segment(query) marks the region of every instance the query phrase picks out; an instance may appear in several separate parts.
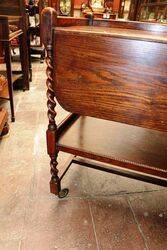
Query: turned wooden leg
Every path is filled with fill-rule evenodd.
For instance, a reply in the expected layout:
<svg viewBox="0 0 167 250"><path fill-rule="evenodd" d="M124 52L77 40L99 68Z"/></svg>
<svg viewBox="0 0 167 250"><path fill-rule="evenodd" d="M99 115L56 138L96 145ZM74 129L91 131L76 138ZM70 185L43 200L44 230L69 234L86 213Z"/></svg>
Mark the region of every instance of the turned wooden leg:
<svg viewBox="0 0 167 250"><path fill-rule="evenodd" d="M61 189L61 185L60 180L58 176L58 171L57 166L58 164L57 159L57 155L56 155L52 157L51 158L50 165L51 171L50 169L51 174L50 187L50 192L56 195L59 195L59 193Z"/></svg>
<svg viewBox="0 0 167 250"><path fill-rule="evenodd" d="M60 199L61 198L65 197L68 193L68 189L65 189L61 190L61 182L59 176L58 178L58 173L57 164L58 166L57 158L58 154L57 141L57 126L55 120L56 115L55 106L56 108L55 93L53 87L53 65L52 61L53 55L51 39L52 37L52 26L56 21L56 19L57 15L55 10L50 8L46 8L43 12L41 22L41 24L43 28L43 43L45 47L47 54L46 60L47 68L46 72L47 76L46 84L47 86L47 105L48 111L47 113L49 122L48 127L47 134L46 132L47 140L47 150L51 160L50 161L51 173L50 190L52 194L58 195ZM48 20L48 15L52 15L51 16L50 22L46 21Z"/></svg>
<svg viewBox="0 0 167 250"><path fill-rule="evenodd" d="M60 180L58 176L58 171L57 167L58 163L57 161L58 153L56 147L56 132L57 128L55 123L48 125L48 129L46 133L47 145L47 150L50 157L50 169L51 175L50 188L50 192L56 195L58 195L60 191L61 187L60 184ZM49 114L50 118L51 120L51 116Z"/></svg>
<svg viewBox="0 0 167 250"><path fill-rule="evenodd" d="M50 192L56 195L58 195L59 198L63 198L66 197L69 191L68 189L61 189L61 183L60 179L58 175L58 171L59 172L57 168L58 164L57 160L58 154L56 147L56 125L52 126L48 126L47 135L47 145L48 153L50 157L50 169L51 174L50 187Z"/></svg>
<svg viewBox="0 0 167 250"><path fill-rule="evenodd" d="M32 82L32 69L31 54L31 47L30 36L30 32L28 28L27 35L27 43L28 51L29 65L29 81Z"/></svg>
<svg viewBox="0 0 167 250"><path fill-rule="evenodd" d="M58 163L57 161L58 151L56 143L57 143L57 126L55 120L56 115L55 106L56 106L55 95L52 85L53 80L52 75L52 68L53 70L52 64L51 53L52 51L50 47L47 51L47 59L46 57L47 69L46 71L47 75L47 82L46 80L47 88L47 101L48 113L47 113L49 121L48 129L46 134L47 136L47 147L48 153L50 157L51 176L50 187L50 192L56 195L60 198L64 198L68 193L68 189L62 189L61 191L61 186L60 179L58 176L58 171L57 167Z"/></svg>

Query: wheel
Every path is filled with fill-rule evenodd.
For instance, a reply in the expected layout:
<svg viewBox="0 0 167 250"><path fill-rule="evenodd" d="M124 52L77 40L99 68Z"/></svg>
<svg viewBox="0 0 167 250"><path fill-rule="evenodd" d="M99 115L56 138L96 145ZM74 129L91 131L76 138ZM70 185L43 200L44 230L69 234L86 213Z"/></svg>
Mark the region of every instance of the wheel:
<svg viewBox="0 0 167 250"><path fill-rule="evenodd" d="M66 189L63 189L59 192L58 197L60 198L64 198L68 195L69 191L69 189L65 188Z"/></svg>
<svg viewBox="0 0 167 250"><path fill-rule="evenodd" d="M14 122L15 122L15 117L11 117L11 121Z"/></svg>

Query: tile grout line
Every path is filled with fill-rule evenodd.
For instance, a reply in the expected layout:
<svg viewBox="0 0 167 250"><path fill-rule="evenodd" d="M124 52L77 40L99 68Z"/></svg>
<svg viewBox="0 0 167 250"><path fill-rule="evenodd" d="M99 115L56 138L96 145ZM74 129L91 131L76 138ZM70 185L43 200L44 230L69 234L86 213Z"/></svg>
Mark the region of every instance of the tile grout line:
<svg viewBox="0 0 167 250"><path fill-rule="evenodd" d="M21 250L22 240L19 241L19 246L18 250Z"/></svg>
<svg viewBox="0 0 167 250"><path fill-rule="evenodd" d="M95 225L92 212L91 206L88 200L88 204L91 217L93 228L94 233L95 237L96 244L97 246L97 250L100 250L98 241L96 232Z"/></svg>
<svg viewBox="0 0 167 250"><path fill-rule="evenodd" d="M133 192L121 193L117 193L109 195L92 196L73 196L67 195L69 196L62 199L65 200L71 200L75 199L92 200L96 200L100 198L101 199L110 199L114 197L112 196L124 197L125 195L125 197L129 195L134 196L132 195L149 193L158 192L162 192L167 190L165 189L161 189L163 190L151 190L145 191ZM41 197L42 201L43 199L48 200L46 199L50 200L55 199L55 197L51 197L50 198L49 193L48 191L48 195L41 195L40 199ZM36 197L33 198L36 199Z"/></svg>
<svg viewBox="0 0 167 250"><path fill-rule="evenodd" d="M144 242L146 249L149 250L148 243L147 245L147 240L144 234L138 221L133 208L129 199L129 198L128 196L127 201L128 203L132 213L133 217L138 229L141 236Z"/></svg>

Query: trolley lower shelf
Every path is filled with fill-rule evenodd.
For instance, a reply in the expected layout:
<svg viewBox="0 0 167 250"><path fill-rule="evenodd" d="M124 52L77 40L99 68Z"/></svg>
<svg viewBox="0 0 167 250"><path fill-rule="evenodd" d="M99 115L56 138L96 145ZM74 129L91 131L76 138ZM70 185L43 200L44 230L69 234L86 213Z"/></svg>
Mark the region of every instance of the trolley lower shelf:
<svg viewBox="0 0 167 250"><path fill-rule="evenodd" d="M167 137L166 133L143 128L105 120L89 117L85 117L81 116L69 124L60 135L57 145L59 150L79 156L114 165L117 172L121 172L121 168L137 172L141 174L154 176L154 178L160 180L159 184L167 186Z"/></svg>

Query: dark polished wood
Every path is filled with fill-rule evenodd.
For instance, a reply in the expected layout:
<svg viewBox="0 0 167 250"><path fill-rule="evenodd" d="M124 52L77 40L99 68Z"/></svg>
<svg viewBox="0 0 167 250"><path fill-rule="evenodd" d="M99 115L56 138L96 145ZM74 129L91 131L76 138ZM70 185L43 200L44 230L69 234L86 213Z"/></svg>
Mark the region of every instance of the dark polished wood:
<svg viewBox="0 0 167 250"><path fill-rule="evenodd" d="M48 66L47 73L49 125L47 133L48 152L51 158L51 171L52 175L51 192L59 195L61 176L58 180L57 159L58 152L62 151L90 159L86 164L82 159L78 160L72 159L67 168L74 162L101 170L161 185L167 187L167 86L167 45L166 26L129 22L104 21L106 27L101 26L98 19L90 23L88 19L62 18L56 18L56 13L50 8L43 10L43 41L48 52L47 64ZM62 107L72 113L57 126L55 120L55 97ZM114 169L110 165L105 168L94 162L90 164L90 160L94 160L114 165ZM52 27L61 26L74 26L72 27Z"/></svg>
<svg viewBox="0 0 167 250"><path fill-rule="evenodd" d="M58 151L56 146L57 130L57 126L55 120L56 114L57 114L55 110L56 103L54 99L55 98L55 94L52 86L53 80L52 71L53 73L52 60L52 29L56 24L56 11L53 9L49 9L51 10L49 13L44 10L43 13L43 17L41 21L41 25L43 28L42 35L42 40L45 46L47 53L46 61L47 67L46 73L47 75L47 79L46 83L47 87L47 105L48 111L47 113L49 121L48 128L46 133L47 143L47 150L50 157L51 176L50 186L50 192L58 195L61 189L60 183L60 179L58 175L58 171L57 166L58 164L57 159ZM47 26L45 26L46 21L47 22Z"/></svg>

